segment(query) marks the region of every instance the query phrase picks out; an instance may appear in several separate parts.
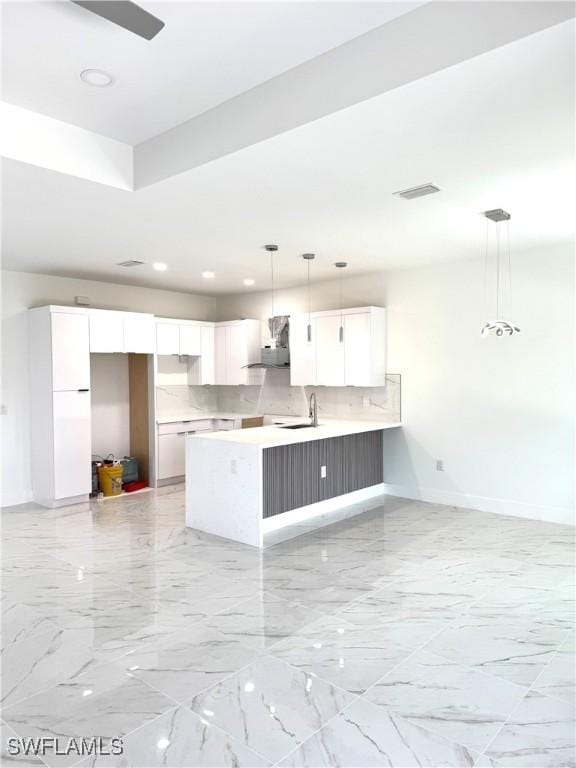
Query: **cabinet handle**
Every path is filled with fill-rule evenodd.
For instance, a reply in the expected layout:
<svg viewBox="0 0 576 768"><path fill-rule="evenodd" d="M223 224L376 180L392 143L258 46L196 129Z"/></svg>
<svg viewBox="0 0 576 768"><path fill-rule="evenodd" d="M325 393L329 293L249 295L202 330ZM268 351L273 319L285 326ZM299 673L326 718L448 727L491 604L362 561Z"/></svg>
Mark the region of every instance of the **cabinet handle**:
<svg viewBox="0 0 576 768"><path fill-rule="evenodd" d="M185 431L180 431L182 432L178 432L175 434L180 435L185 435L188 433Z"/></svg>
<svg viewBox="0 0 576 768"><path fill-rule="evenodd" d="M81 388L77 390L80 393L84 392L88 392L90 391L89 388Z"/></svg>

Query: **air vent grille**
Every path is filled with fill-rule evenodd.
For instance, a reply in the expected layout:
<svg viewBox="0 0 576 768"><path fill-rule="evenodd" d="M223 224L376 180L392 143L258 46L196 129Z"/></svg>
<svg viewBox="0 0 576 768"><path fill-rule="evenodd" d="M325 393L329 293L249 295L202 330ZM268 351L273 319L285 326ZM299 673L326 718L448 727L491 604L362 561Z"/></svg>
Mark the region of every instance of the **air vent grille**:
<svg viewBox="0 0 576 768"><path fill-rule="evenodd" d="M127 260L116 264L119 266L128 268L133 267L140 266L144 264L144 262L136 260Z"/></svg>
<svg viewBox="0 0 576 768"><path fill-rule="evenodd" d="M440 188L433 184L429 183L426 184L400 191L393 193L396 196L406 200L411 200L420 197L436 193L441 191Z"/></svg>

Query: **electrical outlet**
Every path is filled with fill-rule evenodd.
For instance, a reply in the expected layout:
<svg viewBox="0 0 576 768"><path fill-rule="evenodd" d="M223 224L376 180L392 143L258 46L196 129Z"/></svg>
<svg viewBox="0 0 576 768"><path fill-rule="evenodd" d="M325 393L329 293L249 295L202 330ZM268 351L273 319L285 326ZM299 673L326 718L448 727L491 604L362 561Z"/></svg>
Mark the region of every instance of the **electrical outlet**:
<svg viewBox="0 0 576 768"><path fill-rule="evenodd" d="M230 468L231 474L236 475L237 473L237 461L234 459L232 459L230 463Z"/></svg>
<svg viewBox="0 0 576 768"><path fill-rule="evenodd" d="M362 403L363 407L369 407L371 403L371 400L369 396L363 396L362 399Z"/></svg>
<svg viewBox="0 0 576 768"><path fill-rule="evenodd" d="M326 465L322 465L321 468L321 478L324 479L327 477L327 469Z"/></svg>
<svg viewBox="0 0 576 768"><path fill-rule="evenodd" d="M444 471L444 461L441 459L437 459L436 462L436 470L442 472Z"/></svg>
<svg viewBox="0 0 576 768"><path fill-rule="evenodd" d="M7 415L7 407L5 404L1 404L0 407L0 415Z"/></svg>

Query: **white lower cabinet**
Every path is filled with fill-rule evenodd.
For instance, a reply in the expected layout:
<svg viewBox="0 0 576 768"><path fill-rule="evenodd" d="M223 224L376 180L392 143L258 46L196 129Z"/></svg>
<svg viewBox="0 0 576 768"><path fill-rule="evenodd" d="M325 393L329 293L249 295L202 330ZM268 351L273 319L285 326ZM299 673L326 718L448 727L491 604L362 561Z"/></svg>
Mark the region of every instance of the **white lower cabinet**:
<svg viewBox="0 0 576 768"><path fill-rule="evenodd" d="M158 479L162 480L170 478L184 475L185 471L185 442L186 432L179 432L171 434L161 434L158 438Z"/></svg>
<svg viewBox="0 0 576 768"><path fill-rule="evenodd" d="M158 425L158 470L157 474L158 480L163 480L183 476L185 472L185 451L186 435L196 433L231 430L240 426L241 421L230 418L226 419L209 418L165 423Z"/></svg>
<svg viewBox="0 0 576 768"><path fill-rule="evenodd" d="M53 474L54 498L57 500L84 495L90 493L91 487L91 406L89 390L59 391L53 393Z"/></svg>

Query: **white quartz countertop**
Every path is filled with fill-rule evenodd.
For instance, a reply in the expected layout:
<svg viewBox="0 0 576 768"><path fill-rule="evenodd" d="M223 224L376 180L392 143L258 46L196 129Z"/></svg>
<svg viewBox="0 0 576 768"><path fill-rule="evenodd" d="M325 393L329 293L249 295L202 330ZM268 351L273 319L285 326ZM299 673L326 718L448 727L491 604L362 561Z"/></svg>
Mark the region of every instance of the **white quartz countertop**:
<svg viewBox="0 0 576 768"><path fill-rule="evenodd" d="M156 422L159 424L172 423L188 421L200 421L214 419L222 419L239 420L247 418L253 418L261 416L257 415L243 413L221 412L196 412L186 412L168 415L168 416L157 417Z"/></svg>
<svg viewBox="0 0 576 768"><path fill-rule="evenodd" d="M366 432L397 428L402 424L398 422L393 423L369 420L346 421L342 420L321 419L318 428L308 428L293 430L274 425L233 431L188 435L186 440L207 440L258 446L263 448L276 446L293 444ZM294 417L287 417L285 422L308 423L306 418L295 419ZM282 416L277 420L284 420Z"/></svg>

